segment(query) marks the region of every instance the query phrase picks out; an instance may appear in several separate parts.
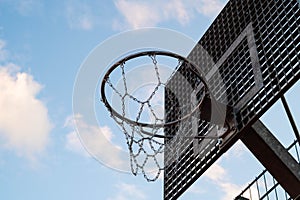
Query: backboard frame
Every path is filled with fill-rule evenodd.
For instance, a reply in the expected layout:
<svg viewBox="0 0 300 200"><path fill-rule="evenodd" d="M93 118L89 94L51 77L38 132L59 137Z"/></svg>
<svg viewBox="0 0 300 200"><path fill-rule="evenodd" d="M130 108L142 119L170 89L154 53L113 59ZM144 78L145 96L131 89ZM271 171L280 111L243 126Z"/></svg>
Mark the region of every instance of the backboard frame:
<svg viewBox="0 0 300 200"><path fill-rule="evenodd" d="M186 150L180 154L180 160L165 167L164 189L164 199L176 199L182 194L225 152L240 138L242 134L246 134L249 128L287 91L299 80L300 76L300 27L300 4L298 0L268 1L258 0L252 1L244 0L240 1L234 0L230 0L200 40L198 44L205 49L209 53L216 64L208 66L204 70L206 73L206 79L212 79L215 72L220 70L222 66L235 51L244 42L249 47L246 50L241 48L242 53L249 54L251 62L253 74L251 76L255 83L246 88L243 98L233 101L234 113L234 122L236 130L227 135L222 144L218 143L208 143L211 145L200 158L194 148L198 144L192 141L186 148L180 148ZM200 66L205 62L196 48L187 57ZM221 73L222 79L226 79L227 75ZM229 85L226 89L227 92L231 89ZM228 75L228 77L232 77L234 73ZM166 152L167 156L171 152ZM233 96L232 99L237 98ZM221 97L219 100L223 101Z"/></svg>

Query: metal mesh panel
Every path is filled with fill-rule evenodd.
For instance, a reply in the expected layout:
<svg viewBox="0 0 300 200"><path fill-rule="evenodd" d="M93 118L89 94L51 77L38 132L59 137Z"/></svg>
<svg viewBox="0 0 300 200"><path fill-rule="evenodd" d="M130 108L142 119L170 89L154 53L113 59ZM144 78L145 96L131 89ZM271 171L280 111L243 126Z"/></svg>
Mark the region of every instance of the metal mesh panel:
<svg viewBox="0 0 300 200"><path fill-rule="evenodd" d="M209 86L211 86L211 92L215 95L216 99L222 102L227 103L232 106L236 104L255 84L254 75L252 68L249 49L246 37L240 44L224 62L219 68L219 74L215 73L209 80ZM218 80L221 74L222 80L221 84ZM226 97L228 102L225 101Z"/></svg>
<svg viewBox="0 0 300 200"><path fill-rule="evenodd" d="M251 120L256 118L264 112L269 107L268 105L278 99L279 93L285 92L291 84L299 79L300 73L300 22L300 15L299 6L296 1L279 1L271 2L270 2L263 12L258 12L262 10L259 5L251 5L251 8L257 11L257 20L254 24L256 31L257 45L258 55L261 67L261 71L263 78L263 82L264 86L262 90L253 97L240 111L236 113L237 125L238 129L242 129L249 124Z"/></svg>
<svg viewBox="0 0 300 200"><path fill-rule="evenodd" d="M182 137L183 136L193 136L192 123L189 119L173 127L165 127L165 134L174 135L174 138L169 140L165 139L165 173L164 177L165 183L165 194L167 193L172 196L177 195L173 192L188 186L189 180L194 177L206 162L210 161L212 157L209 155L214 155L218 150L215 140L210 140L209 144L211 147L208 152L203 151L194 156L194 139ZM184 108L192 105L191 95L200 79L190 70L182 66L168 83L168 88L165 92L166 100L165 105L168 110L172 110L172 112L167 112L166 119L173 120L180 117L180 115L186 115L185 110L190 111ZM199 126L197 131L199 135L204 135L208 133L209 123L196 119ZM204 163L201 165L197 164L199 163Z"/></svg>
<svg viewBox="0 0 300 200"><path fill-rule="evenodd" d="M230 0L198 43L207 52L201 51L196 46L188 57L199 66L206 76L210 91L217 100L233 106L236 126L240 132L253 123L285 92L300 78L300 8L298 0ZM230 147L223 145L220 151L218 143L210 141L205 151L199 152L195 151L195 142L188 139L175 138L167 141L171 150L166 149L165 156L168 161L164 173L164 199L176 199L194 182L195 182L208 167ZM169 82L169 86L182 91L181 95L177 95L178 102L183 102L188 106L191 101L189 92L177 77ZM166 134L181 134L192 135L192 125L193 121L188 121L176 127L165 129ZM181 66L178 72L196 87L197 82L190 71ZM201 136L209 133L208 123L199 120L197 123L199 127L198 131ZM175 153L180 155L177 160L169 159L174 153L174 148L179 150ZM171 107L176 106L168 97L164 105ZM176 117L179 113L171 112L168 118ZM232 141L239 139L233 136Z"/></svg>

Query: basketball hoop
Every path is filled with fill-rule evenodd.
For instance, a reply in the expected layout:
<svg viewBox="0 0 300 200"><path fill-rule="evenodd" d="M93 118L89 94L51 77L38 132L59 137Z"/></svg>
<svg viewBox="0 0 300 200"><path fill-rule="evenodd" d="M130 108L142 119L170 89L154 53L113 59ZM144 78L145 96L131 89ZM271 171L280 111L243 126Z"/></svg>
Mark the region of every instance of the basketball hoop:
<svg viewBox="0 0 300 200"><path fill-rule="evenodd" d="M165 135L164 129L173 126L178 126L182 121L191 119L191 117L198 117L203 100L210 96L208 89L207 82L199 68L186 58L172 52L160 51L143 51L128 56L118 61L109 68L102 80L100 88L101 100L109 112L111 117L118 125L124 133L130 154L131 168L133 174L136 175L140 171L148 181L155 181L159 176L164 167L159 161L158 157L163 156L165 139L171 139L175 135ZM171 90L167 88L168 78L164 83L159 67L159 61L168 59L174 64L175 62L175 67L173 66L172 73L169 77L172 77L179 67L183 66L190 69L196 75L197 81L197 102L192 104L182 105L178 101L178 107L165 110L163 116L159 115L152 104L154 99L157 95L158 91L162 91ZM155 81L154 86L148 96L141 99L128 89L128 80L126 75L128 72L126 68L128 63L132 61L139 63L139 59L143 62L148 59L153 70ZM146 172L145 167L151 158L157 171L154 176L150 178L150 174ZM117 111L109 100L107 94L117 96L120 102L121 110ZM139 110L134 117L130 116L126 102L130 101L138 106L134 109ZM169 112L174 112L174 108L178 110L178 118L170 120L165 119ZM118 86L113 82L114 76L119 78ZM206 136L196 136L188 138L197 139L203 138ZM150 117L145 117L146 109ZM176 101L176 95L175 93L173 101ZM191 89L196 86L191 86Z"/></svg>

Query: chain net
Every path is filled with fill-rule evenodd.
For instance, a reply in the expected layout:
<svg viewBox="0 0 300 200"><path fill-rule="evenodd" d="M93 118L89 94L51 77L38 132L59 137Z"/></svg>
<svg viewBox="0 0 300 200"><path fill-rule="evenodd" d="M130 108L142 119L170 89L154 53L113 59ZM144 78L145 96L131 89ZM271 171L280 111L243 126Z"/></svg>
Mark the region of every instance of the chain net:
<svg viewBox="0 0 300 200"><path fill-rule="evenodd" d="M184 65L188 65L187 61L177 57L171 57L168 55L162 55L173 59L173 68L169 69L168 79L164 76L159 66L157 57L163 56L151 52L137 57L140 58L148 58L151 66L152 70L146 72L151 71L153 79L151 87L145 86L147 89L142 91L142 95L135 94L135 92L131 87L132 77L128 76L130 69L126 69L128 60L124 59L116 64L111 71L106 74L102 84L106 85L104 92L117 96L119 109L118 112L110 106L107 99L102 96L102 100L110 113L111 118L118 124L125 136L130 156L131 171L135 175L142 173L146 180L150 182L158 179L164 167L164 154L165 148L169 148L170 144L166 147L165 142L172 137L176 134L168 135L164 135L169 131L165 131L167 118L165 119L169 112L178 112L178 118L172 126L178 126L178 121L183 120L182 116L192 117L189 114L193 112L191 104L178 105L181 103L177 102L178 106L166 108L164 104L164 99L161 99L161 106L162 110L155 105L158 98L164 98L167 89L166 86L168 82L180 66ZM175 160L179 155L179 150L174 149L171 160ZM178 137L172 142L181 143L182 138ZM132 104L134 105L135 111L132 112ZM116 84L115 77L117 77L118 82ZM174 101L177 99L173 97Z"/></svg>

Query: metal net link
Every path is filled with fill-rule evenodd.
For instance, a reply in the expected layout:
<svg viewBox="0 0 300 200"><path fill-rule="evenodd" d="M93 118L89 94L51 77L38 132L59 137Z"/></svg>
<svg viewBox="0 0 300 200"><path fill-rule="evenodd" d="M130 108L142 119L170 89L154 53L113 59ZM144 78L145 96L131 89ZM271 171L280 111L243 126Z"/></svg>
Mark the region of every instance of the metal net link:
<svg viewBox="0 0 300 200"><path fill-rule="evenodd" d="M112 91L120 97L122 110L121 113L121 117L114 115L110 109L111 116L114 120L121 128L125 136L130 155L131 172L135 175L142 173L145 179L150 182L158 179L164 167L162 160L165 146L163 138L154 137L163 131L164 126L161 126L166 120L159 118L150 102L158 91L160 87L164 87L167 85L161 81L156 54L152 55L147 55L151 58L155 72L157 83L152 92L147 99L143 101L128 92L128 87L126 79L125 66L125 62L121 63L119 66L121 70L123 88L124 90L123 94L114 86L109 77L106 80L107 85L112 89ZM125 99L128 98L139 104L138 112L133 123L127 120L126 115L126 104ZM153 124L149 127L143 127L139 124L143 112L146 107L151 113L154 120ZM179 59L174 71L176 71L183 61ZM147 167L151 170L146 170Z"/></svg>

